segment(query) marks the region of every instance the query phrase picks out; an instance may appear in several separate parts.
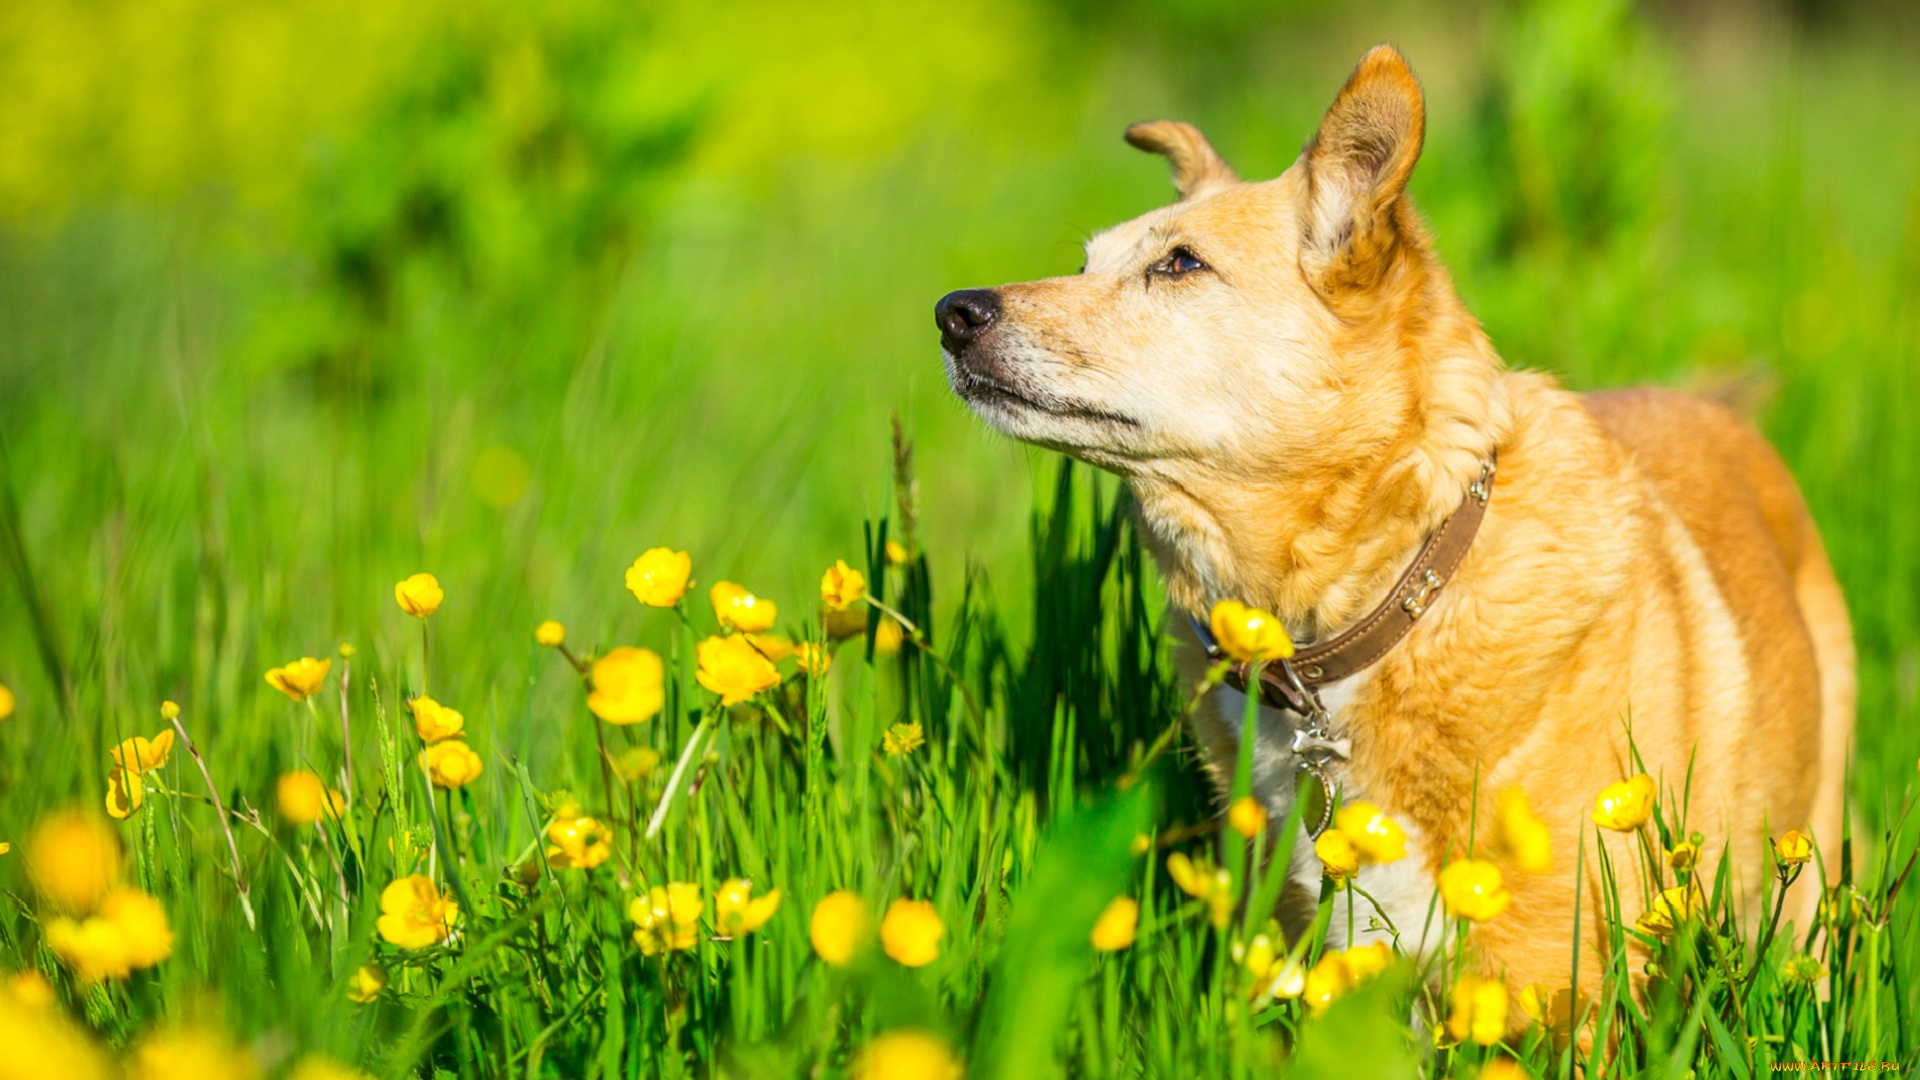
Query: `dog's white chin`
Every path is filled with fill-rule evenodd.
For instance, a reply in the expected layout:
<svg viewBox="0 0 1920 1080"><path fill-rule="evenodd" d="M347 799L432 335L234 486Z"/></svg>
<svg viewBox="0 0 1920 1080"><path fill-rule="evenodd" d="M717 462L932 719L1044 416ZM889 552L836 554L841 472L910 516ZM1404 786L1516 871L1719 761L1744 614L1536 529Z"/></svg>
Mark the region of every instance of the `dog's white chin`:
<svg viewBox="0 0 1920 1080"><path fill-rule="evenodd" d="M942 352L951 389L972 411L997 432L1020 441L1073 456L1103 468L1121 472L1121 463L1138 458L1140 450L1129 445L1127 425L1093 415L1059 412L1004 385L960 368L951 354Z"/></svg>

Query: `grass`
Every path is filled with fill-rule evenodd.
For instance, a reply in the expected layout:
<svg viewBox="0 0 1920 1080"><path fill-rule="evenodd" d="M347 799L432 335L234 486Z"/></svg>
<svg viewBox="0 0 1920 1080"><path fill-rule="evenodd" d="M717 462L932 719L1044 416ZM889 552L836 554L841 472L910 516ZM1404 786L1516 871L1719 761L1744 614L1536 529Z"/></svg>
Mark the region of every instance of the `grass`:
<svg viewBox="0 0 1920 1080"><path fill-rule="evenodd" d="M1 969L45 971L61 1012L116 1052L183 1023L232 1032L271 1074L314 1052L384 1075L837 1075L881 1032L928 1030L980 1076L1257 1074L1472 1075L1492 1052L1406 1031L1419 979L1398 968L1314 1018L1300 1002L1253 1004L1233 950L1263 929L1253 916L1222 929L1165 875L1167 853L1239 860L1184 750L1139 766L1187 702L1158 637L1165 602L1110 482L988 438L944 395L926 310L947 287L1072 271L1085 232L1166 199L1161 167L1118 146L1124 122L1164 112L1195 118L1249 176L1283 169L1352 59L1377 38L1396 38L1427 78L1435 116L1414 188L1466 295L1509 360L1591 386L1759 366L1779 384L1763 426L1801 479L1852 604L1862 661L1855 876L1833 922L1758 941L1718 906L1660 948L1653 992L1627 997L1632 925L1650 897L1622 897L1611 977L1583 970L1602 1050L1558 1053L1542 1029L1507 1047L1538 1074L1750 1076L1784 1060L1916 1060L1914 901L1893 889L1909 854L1920 636L1915 407L1920 401L1920 144L1903 118L1920 93L1896 35L1844 28L1754 36L1655 24L1616 4L1489 5L1471 23L1419 4L1380 13L1219 9L1213 21L1008 4L1020 41L955 83L961 63L851 4L820 16L869 35L839 54L841 128L813 116L782 129L754 105L831 81L800 63L730 94L728 50L687 17L637 27L590 4L551 20L497 4L346 114L300 182L260 195L241 167L178 189L130 178L53 218L11 205L0 240L1 678L19 704L0 729ZM46 912L20 865L33 824L68 804L100 804L113 741L159 732L161 699L177 700L226 806L260 820L233 824L258 928L240 914L226 841L195 763L178 747L122 834L129 873L168 910L174 956L126 981L84 987L44 948ZM834 672L726 713L653 841L644 826L711 697L688 681L707 583L732 578L780 601L788 634L812 633L817 574L843 557L927 636L886 655L859 637L839 646ZM905 895L932 900L947 930L935 963L910 970L875 952L842 971L813 956L806 917L826 890L845 887L876 908ZM595 723L574 669L530 637L540 618L561 619L579 656L644 644L668 658L668 707L634 728ZM379 941L379 891L426 850L464 912L454 943L410 953ZM528 40L555 72L546 127L599 179L581 189L546 167L493 83L504 39ZM403 699L423 689L462 712L486 771L450 799L428 797ZM627 904L638 882L696 881L711 901L696 949L651 958L633 946ZM342 704L352 732L351 830L293 829L275 812L275 779L305 765L343 787ZM617 73L679 50L704 63L702 92L638 118L595 111ZM597 868L515 877L568 797L614 826L614 856ZM692 632L620 589L621 570L657 542L693 552ZM715 941L711 896L732 875L784 891L772 921L741 941ZM447 585L425 666L418 623L393 605L392 582L422 569ZM334 658L333 680L308 709L269 689L261 674L300 655ZM1137 943L1096 957L1086 929L1119 893L1142 903ZM599 740L659 754L649 775L606 790ZM120 71L162 103L172 84L106 52L65 65ZM347 1000L348 978L371 960L393 979L372 1005ZM894 723L920 722L926 746L890 757L880 739ZM1781 975L1793 952L1825 964L1820 993ZM42 190L92 190L38 154ZM888 418L901 414L913 467L897 463ZM736 26L739 55L775 48ZM911 562L886 564L884 539L906 542Z"/></svg>

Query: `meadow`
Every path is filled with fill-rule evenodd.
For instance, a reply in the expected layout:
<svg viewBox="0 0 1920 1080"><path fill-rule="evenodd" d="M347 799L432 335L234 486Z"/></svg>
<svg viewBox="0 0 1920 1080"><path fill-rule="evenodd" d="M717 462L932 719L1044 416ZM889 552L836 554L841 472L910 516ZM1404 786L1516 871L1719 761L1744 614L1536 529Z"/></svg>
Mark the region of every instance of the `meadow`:
<svg viewBox="0 0 1920 1080"><path fill-rule="evenodd" d="M1792 1061L1920 1062L1920 969L1909 811L1920 773L1920 233L1919 29L1897 4L1635 5L1622 2L1082 4L1076 0L710 5L523 4L57 3L0 8L0 918L0 1077L457 1076L1753 1076ZM929 309L949 288L1073 272L1089 232L1170 199L1164 165L1121 144L1125 123L1163 114L1196 121L1246 176L1285 169L1355 58L1382 39L1409 54L1434 111L1413 189L1462 290L1507 359L1582 387L1736 377L1772 386L1760 423L1799 477L1850 601L1861 662L1854 829L1780 865L1833 888L1817 926L1778 927L1725 910L1712 852L1688 867L1672 803L1631 822L1679 893L1619 896L1608 967L1511 1000L1460 975L1270 926L1269 831L1225 829L1178 725L1198 690L1173 674L1163 595L1112 480L991 436L947 395ZM1425 931L1449 936L1494 912L1441 896ZM1359 902L1328 883L1320 911Z"/></svg>

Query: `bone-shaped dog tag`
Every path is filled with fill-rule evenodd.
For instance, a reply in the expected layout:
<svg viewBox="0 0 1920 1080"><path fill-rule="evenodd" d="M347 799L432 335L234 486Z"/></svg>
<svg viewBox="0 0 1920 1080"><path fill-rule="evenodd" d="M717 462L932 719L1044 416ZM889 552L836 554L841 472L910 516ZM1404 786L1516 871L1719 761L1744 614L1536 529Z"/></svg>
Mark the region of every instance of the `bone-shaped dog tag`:
<svg viewBox="0 0 1920 1080"><path fill-rule="evenodd" d="M1350 738L1328 738L1314 734L1303 728L1294 729L1291 750L1295 755L1304 756L1310 753L1317 755L1324 753L1329 753L1342 760L1350 759L1351 742Z"/></svg>

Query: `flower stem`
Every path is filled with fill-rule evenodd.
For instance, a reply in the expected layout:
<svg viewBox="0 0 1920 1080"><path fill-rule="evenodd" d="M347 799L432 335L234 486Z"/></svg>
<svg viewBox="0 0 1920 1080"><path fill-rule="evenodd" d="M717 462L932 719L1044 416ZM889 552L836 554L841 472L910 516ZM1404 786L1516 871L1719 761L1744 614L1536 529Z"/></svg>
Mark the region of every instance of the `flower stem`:
<svg viewBox="0 0 1920 1080"><path fill-rule="evenodd" d="M663 826L674 797L687 768L712 723L711 714L703 717L690 735L683 751L667 781L659 803L650 819L645 835L646 839L653 840Z"/></svg>
<svg viewBox="0 0 1920 1080"><path fill-rule="evenodd" d="M241 906L250 929L257 930L256 917L250 902L247 883L244 877L235 839L224 806L205 760L185 730L179 716L174 716L172 723L184 747L196 763L207 786L229 846L232 872Z"/></svg>

